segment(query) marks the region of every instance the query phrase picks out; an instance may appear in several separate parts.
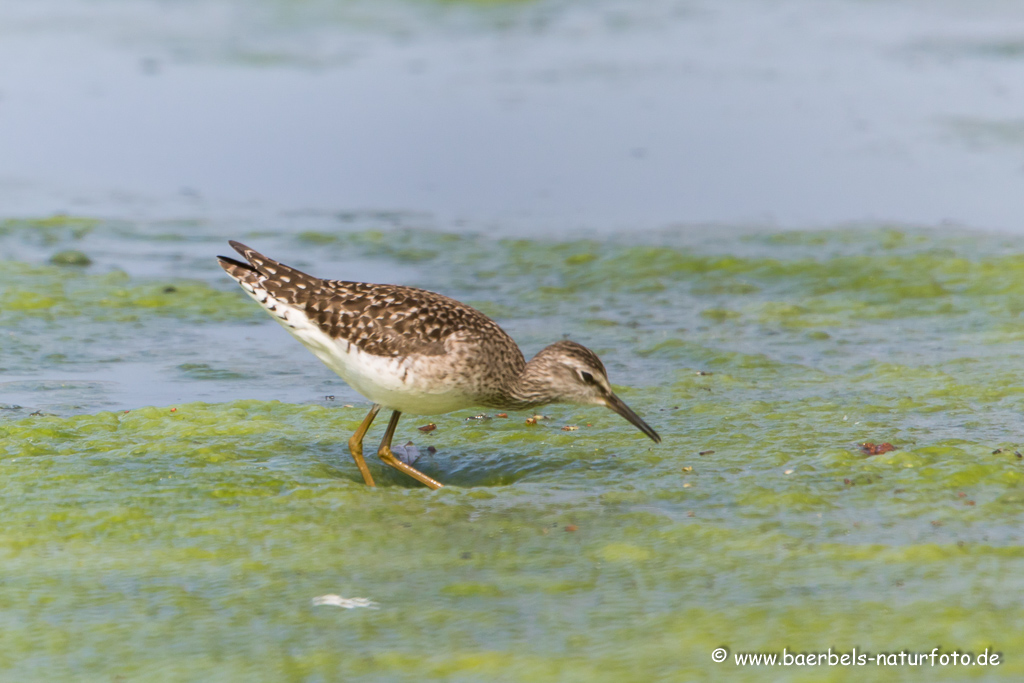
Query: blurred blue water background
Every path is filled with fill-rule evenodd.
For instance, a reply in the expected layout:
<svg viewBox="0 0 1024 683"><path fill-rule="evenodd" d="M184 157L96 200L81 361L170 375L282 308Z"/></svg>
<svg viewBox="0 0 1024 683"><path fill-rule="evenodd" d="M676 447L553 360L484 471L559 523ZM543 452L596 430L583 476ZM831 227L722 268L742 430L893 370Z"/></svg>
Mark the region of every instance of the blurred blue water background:
<svg viewBox="0 0 1024 683"><path fill-rule="evenodd" d="M0 208L5 215L88 214L129 218L232 217L272 224L285 214L357 210L420 211L447 229L504 234L640 231L675 224L710 223L795 228L874 220L1021 232L1024 222L1024 5L1005 1L706 0L481 2L218 0L8 0L0 5Z"/></svg>

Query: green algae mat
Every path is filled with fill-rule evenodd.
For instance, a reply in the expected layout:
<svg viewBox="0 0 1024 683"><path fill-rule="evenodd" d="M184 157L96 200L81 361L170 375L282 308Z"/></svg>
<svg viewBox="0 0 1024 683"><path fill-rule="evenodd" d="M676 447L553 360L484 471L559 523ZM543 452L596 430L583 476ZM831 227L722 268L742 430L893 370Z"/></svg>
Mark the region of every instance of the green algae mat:
<svg viewBox="0 0 1024 683"><path fill-rule="evenodd" d="M213 257L225 251L220 228L191 224L146 226L57 217L0 223L0 568L0 671L4 680L189 681L579 681L1020 679L1024 674L1024 238L873 226L799 233L684 230L603 240L504 240L434 231L404 219L352 230L377 219L229 234L287 263L339 278L353 262L395 281L441 290L488 311L531 353L564 334L597 350L623 398L662 434L658 446L607 410L551 405L534 426L522 415L460 413L401 423L396 443L414 442L421 455L416 467L450 485L434 493L371 462L379 489L365 488L345 446L368 407L220 275ZM807 664L806 654L855 652L873 659L859 665ZM784 650L801 663L740 666L735 657ZM948 657L894 666L885 654L934 652ZM949 663L952 652L999 655L985 666Z"/></svg>

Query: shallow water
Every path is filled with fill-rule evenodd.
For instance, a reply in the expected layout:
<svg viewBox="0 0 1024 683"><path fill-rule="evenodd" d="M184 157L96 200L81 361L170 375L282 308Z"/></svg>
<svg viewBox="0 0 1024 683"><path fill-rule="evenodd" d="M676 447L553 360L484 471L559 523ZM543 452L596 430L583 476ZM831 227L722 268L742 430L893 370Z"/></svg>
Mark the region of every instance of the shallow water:
<svg viewBox="0 0 1024 683"><path fill-rule="evenodd" d="M1021 13L1015 3L787 2L278 3L37 0L0 5L0 596L0 667L4 680L503 681L866 680L1021 677L1024 475L1024 207L1020 185ZM400 422L396 443L414 442L424 471L449 485L433 493L369 460L379 488L365 488L345 443L370 407L256 307L216 265L231 238L320 276L415 285L449 294L494 316L529 355L565 335L599 352L620 395L664 437L657 446L609 410L551 405L536 426L519 413L476 420L474 411ZM984 669L841 667L745 668L711 661L714 648L742 651L998 651L1002 664ZM314 606L313 598L330 594L373 600L377 609ZM891 443L895 450L869 456L863 443Z"/></svg>
<svg viewBox="0 0 1024 683"><path fill-rule="evenodd" d="M20 679L75 675L166 680L337 680L680 680L726 675L709 653L722 644L736 652L767 650L999 650L1005 659L994 675L1018 677L1024 667L1014 653L1021 612L1024 357L1021 353L1024 239L881 227L813 232L738 232L726 237L687 231L575 241L508 239L382 226L364 230L342 221L288 234L236 234L281 259L326 275L345 276L345 261L472 302L497 317L530 353L565 333L599 351L623 397L661 433L665 443L655 446L620 418L600 409L552 406L537 426L526 426L523 413L481 421L470 410L439 417L431 434L413 429L427 420L403 419L397 441L417 444L422 470L450 485L433 493L371 463L381 487L368 491L346 452L346 441L368 407L224 278L209 254L224 250L203 226L147 226L97 221L78 231L9 222L0 238L9 253L76 250L99 261L111 240L140 257L161 252L184 277L129 275L101 266L4 265L3 369L20 375L1 388L22 406L0 409L4 565L1 664ZM329 593L372 599L379 610L313 606L312 598ZM798 674L890 679L893 672L867 669ZM897 450L869 457L859 445L891 441ZM146 401L153 396L180 396L180 402ZM764 675L730 666L728 675Z"/></svg>
<svg viewBox="0 0 1024 683"><path fill-rule="evenodd" d="M392 0L175 0L31 0L12 0L0 6L0 184L5 213L35 216L61 211L129 217L230 216L263 219L282 211L375 209L427 213L449 229L461 219L471 232L623 231L702 221L800 228L866 220L1021 231L1024 206L1021 135L1024 106L1024 9L1009 0L887 0L879 2L792 0L628 0L511 2L396 2Z"/></svg>

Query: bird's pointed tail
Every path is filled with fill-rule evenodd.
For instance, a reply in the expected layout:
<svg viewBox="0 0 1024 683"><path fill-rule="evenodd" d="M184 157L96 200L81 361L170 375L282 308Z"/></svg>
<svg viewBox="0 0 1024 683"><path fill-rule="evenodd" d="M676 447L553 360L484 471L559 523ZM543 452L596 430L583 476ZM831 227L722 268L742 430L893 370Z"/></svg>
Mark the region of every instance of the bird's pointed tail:
<svg viewBox="0 0 1024 683"><path fill-rule="evenodd" d="M296 269L274 260L237 241L232 240L228 243L241 255L245 258L246 262L225 256L217 256L221 267L251 294L255 294L254 290L264 290L274 298L293 305L300 304L305 301L309 294L320 289L322 285L322 281Z"/></svg>

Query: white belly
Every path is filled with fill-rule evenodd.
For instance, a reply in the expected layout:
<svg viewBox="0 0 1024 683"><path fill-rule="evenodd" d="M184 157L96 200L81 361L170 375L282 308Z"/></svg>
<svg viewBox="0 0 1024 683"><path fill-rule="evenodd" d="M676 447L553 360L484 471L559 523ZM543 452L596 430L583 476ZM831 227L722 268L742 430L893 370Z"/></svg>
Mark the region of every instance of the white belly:
<svg viewBox="0 0 1024 683"><path fill-rule="evenodd" d="M405 413L424 415L440 414L474 406L475 402L460 389L446 382L431 380L429 373L424 372L423 364L433 357L398 358L377 356L362 351L346 341L332 338L324 332L301 311L279 301L274 301L275 310L270 312L285 328L354 389L366 398L387 408ZM254 293L252 297L266 307L260 299L266 292Z"/></svg>

